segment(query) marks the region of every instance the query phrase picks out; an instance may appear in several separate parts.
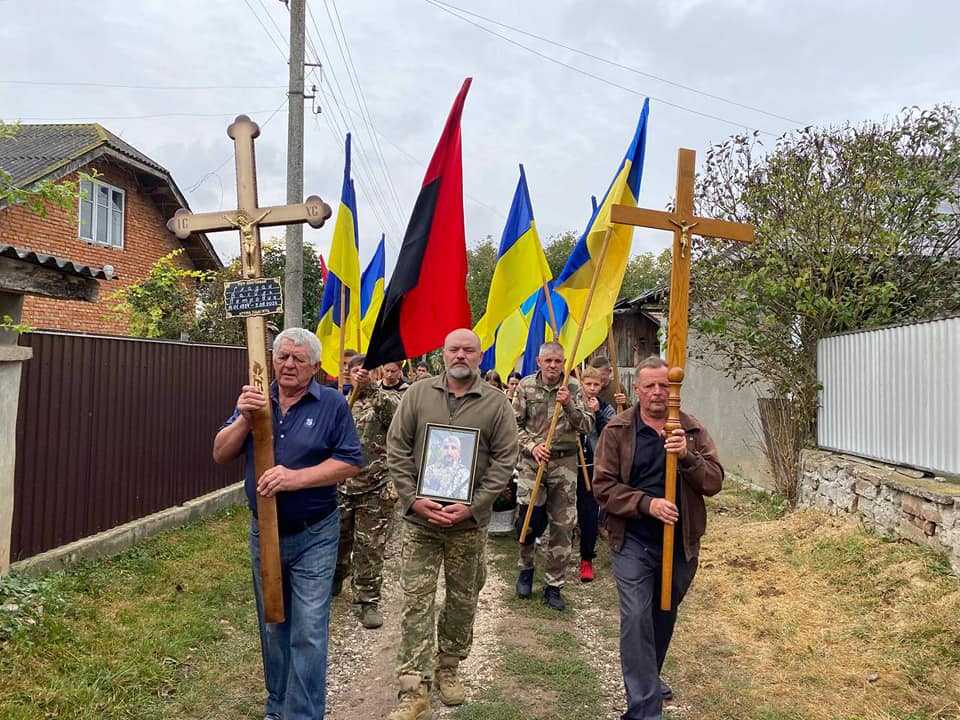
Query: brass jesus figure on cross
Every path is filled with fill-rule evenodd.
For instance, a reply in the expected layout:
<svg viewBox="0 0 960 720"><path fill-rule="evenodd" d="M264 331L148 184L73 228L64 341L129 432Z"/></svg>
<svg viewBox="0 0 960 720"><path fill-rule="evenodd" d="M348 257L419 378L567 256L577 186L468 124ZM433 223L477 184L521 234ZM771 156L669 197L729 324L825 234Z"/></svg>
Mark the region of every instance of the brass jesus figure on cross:
<svg viewBox="0 0 960 720"><path fill-rule="evenodd" d="M191 233L236 229L240 231L242 275L247 280L262 277L262 263L259 230L263 227L308 222L312 227L319 228L332 214L331 208L317 196L310 196L303 204L258 208L254 142L259 135L259 127L245 115L239 115L226 131L235 144L238 210L195 214L181 207L166 225L179 239L186 239ZM257 502L264 611L266 623L284 622L283 598L276 498L257 494ZM266 322L261 314L246 317L249 383L269 398L269 364L266 354ZM269 403L254 414L253 431L255 477L259 478L274 465L273 421Z"/></svg>
<svg viewBox="0 0 960 720"><path fill-rule="evenodd" d="M723 238L748 243L753 241L754 233L751 225L728 222L693 216L693 207L696 154L692 149L679 149L675 212L668 212L614 205L611 210L611 222L671 231L674 234L668 316L667 361L670 386L667 419L664 431L667 438L675 430L680 429L680 395L686 359L689 303L689 287L691 251L691 230L702 236ZM671 607L674 541L674 526L665 524L664 529L661 589L661 608L668 611ZM669 452L666 458L665 485L665 499L676 504L677 454Z"/></svg>

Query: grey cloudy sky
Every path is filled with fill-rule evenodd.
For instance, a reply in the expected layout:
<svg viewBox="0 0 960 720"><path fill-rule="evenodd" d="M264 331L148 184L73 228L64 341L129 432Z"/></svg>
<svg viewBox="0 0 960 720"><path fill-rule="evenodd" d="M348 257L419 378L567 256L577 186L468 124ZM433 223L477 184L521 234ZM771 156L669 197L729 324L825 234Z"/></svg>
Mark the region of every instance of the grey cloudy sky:
<svg viewBox="0 0 960 720"><path fill-rule="evenodd" d="M694 148L701 159L709 146L746 129L762 130L766 143L803 123L821 125L881 118L908 106L960 101L960 54L955 41L960 2L881 3L852 0L664 0L554 1L449 0L455 6L503 24L441 8L429 0L309 0L307 61L324 63L306 82L317 85L321 115L306 115L305 191L336 205L341 190L344 124L353 132L362 260L365 265L382 230L388 234L388 269L392 265L426 166L462 78L474 77L463 118L465 213L468 244L491 234L498 242L517 179L517 163L524 162L541 237L582 229L590 214L589 196L604 193L632 135L645 94L652 98L641 205L662 208L673 195L677 147ZM0 41L6 56L0 76L0 118L8 122L99 122L169 169L196 213L235 206L232 147L224 129L238 113L247 113L263 127L257 150L261 205L285 201L287 48L288 12L279 0L100 0L94 4L60 0L0 0ZM635 252L667 248L670 235L649 231L635 233ZM377 138L364 121L343 53L349 53ZM509 29L523 30L645 73L631 72ZM221 234L213 239L223 259L237 255L235 235ZM325 253L333 222L304 236ZM376 150L378 143L392 184L388 189Z"/></svg>

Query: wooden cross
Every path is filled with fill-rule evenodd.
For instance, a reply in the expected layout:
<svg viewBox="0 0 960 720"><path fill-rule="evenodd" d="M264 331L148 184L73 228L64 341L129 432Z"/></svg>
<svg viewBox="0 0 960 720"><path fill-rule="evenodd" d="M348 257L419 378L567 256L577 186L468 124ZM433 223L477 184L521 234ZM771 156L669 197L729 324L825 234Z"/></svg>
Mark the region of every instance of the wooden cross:
<svg viewBox="0 0 960 720"><path fill-rule="evenodd" d="M315 228L321 227L332 214L332 209L317 196L311 196L302 204L258 208L254 143L260 132L259 127L248 116L240 115L226 130L235 143L238 210L195 214L184 208L178 210L166 225L179 239L186 239L191 233L238 229L241 237L241 264L243 277L249 279L262 277L260 227L306 223ZM283 622L284 618L278 527L275 497L264 497L258 494L257 503L264 613L266 623ZM269 398L269 363L267 359L265 320L263 316L250 316L246 319L249 382ZM255 414L253 424L255 478L274 465L272 413L269 401L267 405Z"/></svg>
<svg viewBox="0 0 960 720"><path fill-rule="evenodd" d="M664 429L667 435L679 428L680 396L685 367L688 329L691 232L704 236L722 238L747 243L754 241L753 225L695 217L693 209L696 153L691 149L679 149L675 213L615 205L611 208L611 222L671 231L674 233L668 317L667 364L670 385L667 422ZM661 595L661 608L668 611L671 607L671 599L674 538L674 526L664 525ZM665 485L665 499L676 503L676 483L677 455L668 452L666 460Z"/></svg>

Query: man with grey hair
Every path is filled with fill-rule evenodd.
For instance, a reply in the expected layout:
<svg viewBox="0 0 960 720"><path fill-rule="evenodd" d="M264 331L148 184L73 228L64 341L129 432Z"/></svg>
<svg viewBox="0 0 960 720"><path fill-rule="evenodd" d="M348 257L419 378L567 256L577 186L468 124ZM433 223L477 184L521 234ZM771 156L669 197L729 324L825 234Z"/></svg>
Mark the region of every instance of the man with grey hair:
<svg viewBox="0 0 960 720"><path fill-rule="evenodd" d="M221 427L214 440L213 459L218 463L229 462L244 454L246 462L245 489L252 517L249 539L266 690L265 720L316 720L324 717L330 598L338 545L337 483L358 473L363 460L358 436L345 398L333 389L320 386L313 377L319 369L321 346L314 333L301 328L288 328L274 340L272 361L275 378L268 394L272 415L275 465L258 477L254 476L252 425L254 413L267 405L268 398L255 386L243 385L234 413ZM256 514L257 495L276 497L282 573L285 622L276 624L264 623L259 550L259 532Z"/></svg>
<svg viewBox="0 0 960 720"><path fill-rule="evenodd" d="M576 524L576 490L578 471L577 436L591 432L594 425L594 416L586 409L579 382L573 377L564 385L564 349L558 342L547 342L541 346L537 359L539 371L522 379L516 388L513 405L519 431L520 453L519 465L517 530L519 535L529 504L534 506L530 526L519 551L519 577L515 589L520 598L531 598L534 571L535 541L549 525L549 540L547 544L544 601L553 609L564 610L565 604L560 594L570 556L573 530ZM556 404L562 407L550 450L545 443ZM547 463L536 498L531 497L540 462Z"/></svg>
<svg viewBox="0 0 960 720"><path fill-rule="evenodd" d="M486 579L485 546L493 502L511 478L517 453L517 432L510 406L504 394L484 382L477 371L482 357L479 337L469 329L457 329L446 337L443 350L445 373L416 382L404 394L387 434L387 463L401 501L404 522L401 565L401 583L403 594L400 647L398 653L399 705L386 720L423 720L431 717L429 689L433 680L444 705L459 705L465 701L464 689L458 674L459 663L471 649L478 597ZM476 458L473 466L473 491L470 502L441 503L417 494L429 425L439 425L477 435ZM445 574L445 594L438 620L435 609L440 567Z"/></svg>

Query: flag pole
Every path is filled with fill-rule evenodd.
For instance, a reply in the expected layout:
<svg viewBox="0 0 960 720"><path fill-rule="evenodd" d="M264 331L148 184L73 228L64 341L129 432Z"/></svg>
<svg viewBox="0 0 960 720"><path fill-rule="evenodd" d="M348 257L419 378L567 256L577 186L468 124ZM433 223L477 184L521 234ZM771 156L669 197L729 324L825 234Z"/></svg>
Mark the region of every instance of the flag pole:
<svg viewBox="0 0 960 720"><path fill-rule="evenodd" d="M559 341L559 332L549 287L546 279L544 279L543 286L550 322L554 342ZM578 432L577 443L578 455L581 469L583 473L585 487L588 492L592 492L590 480L587 471L587 466L583 446Z"/></svg>
<svg viewBox="0 0 960 720"><path fill-rule="evenodd" d="M343 364L345 345L345 317L346 287L341 279L340 296L339 333L339 353L338 357L339 361L338 376L338 391L342 393L344 382Z"/></svg>
<svg viewBox="0 0 960 720"><path fill-rule="evenodd" d="M620 381L618 365L616 348L612 331L612 317L611 320L611 326L608 330L607 342L609 359L611 364L612 374L614 385L614 392L617 394L622 394L622 387ZM620 413L624 411L624 406L617 402L617 412Z"/></svg>
<svg viewBox="0 0 960 720"><path fill-rule="evenodd" d="M564 375L563 384L567 385L574 363L574 359L580 342L591 303L594 295L613 229L612 225L606 230L584 307L582 315L573 344L570 350ZM531 497L520 533L519 542L523 544L529 528L536 499L546 466L546 462L540 462ZM552 419L544 445L549 452L558 423L561 406L556 402Z"/></svg>

